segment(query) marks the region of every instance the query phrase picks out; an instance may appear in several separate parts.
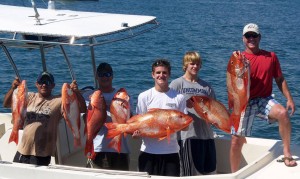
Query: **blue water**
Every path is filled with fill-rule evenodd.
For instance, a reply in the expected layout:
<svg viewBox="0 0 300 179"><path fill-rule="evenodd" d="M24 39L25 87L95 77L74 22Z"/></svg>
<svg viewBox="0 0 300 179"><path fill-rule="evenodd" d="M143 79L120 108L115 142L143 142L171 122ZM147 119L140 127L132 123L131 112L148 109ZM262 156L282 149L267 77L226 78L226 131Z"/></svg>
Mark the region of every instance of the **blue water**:
<svg viewBox="0 0 300 179"><path fill-rule="evenodd" d="M212 84L220 101L227 106L226 75L226 68L229 57L234 50L243 50L242 35L242 29L245 24L252 22L259 24L262 32L261 48L276 52L280 60L283 71L298 110L291 118L292 128L291 144L300 144L300 98L299 94L300 90L300 71L298 66L300 47L300 10L300 2L296 0L253 0L249 2L242 0L162 0L102 0L98 1L56 1L56 9L67 9L102 12L135 14L156 16L161 25L160 27L151 32L129 40L96 47L96 58L97 64L105 61L111 63L114 69L114 87L126 87L135 103L139 93L153 86L153 81L151 75L151 63L158 58L166 58L170 60L172 65L172 71L171 80L182 75L181 62L183 56L186 51L194 50L199 51L204 61L203 67L200 72L200 77ZM34 84L37 74L42 70L38 51L8 49L13 51L12 56L15 60L22 78L28 80L29 90L36 91ZM76 78L81 88L93 84L88 48L84 49L75 48L67 50L72 64L75 69ZM55 75L56 83L55 93L59 93L62 83L72 81L59 49L48 49L46 53L48 69ZM2 103L4 95L10 87L15 75L10 64L1 50L0 52L1 73L0 78L0 103ZM277 123L269 125L264 121L256 120L253 130L253 137L280 139ZM1 0L1 4L30 5L28 0L19 1ZM286 102L280 92L274 84L274 92L276 99L285 106ZM37 7L46 7L45 2L36 0ZM10 112L10 110L0 107L0 112Z"/></svg>

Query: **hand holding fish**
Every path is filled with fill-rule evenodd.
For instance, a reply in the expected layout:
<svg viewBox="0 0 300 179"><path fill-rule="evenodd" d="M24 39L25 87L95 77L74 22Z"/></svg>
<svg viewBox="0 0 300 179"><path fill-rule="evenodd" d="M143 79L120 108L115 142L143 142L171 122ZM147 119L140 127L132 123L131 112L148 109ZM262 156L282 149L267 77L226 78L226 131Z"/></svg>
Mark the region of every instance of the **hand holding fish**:
<svg viewBox="0 0 300 179"><path fill-rule="evenodd" d="M18 77L15 77L15 79L12 83L12 89L16 89L21 83Z"/></svg>
<svg viewBox="0 0 300 179"><path fill-rule="evenodd" d="M78 85L76 80L73 80L71 84L70 85L70 90L71 88L74 92L77 91L78 91Z"/></svg>
<svg viewBox="0 0 300 179"><path fill-rule="evenodd" d="M141 134L139 130L137 130L133 132L132 137L132 138L136 139L140 137Z"/></svg>
<svg viewBox="0 0 300 179"><path fill-rule="evenodd" d="M188 108L193 108L193 102L191 98L189 98L186 102L187 109Z"/></svg>

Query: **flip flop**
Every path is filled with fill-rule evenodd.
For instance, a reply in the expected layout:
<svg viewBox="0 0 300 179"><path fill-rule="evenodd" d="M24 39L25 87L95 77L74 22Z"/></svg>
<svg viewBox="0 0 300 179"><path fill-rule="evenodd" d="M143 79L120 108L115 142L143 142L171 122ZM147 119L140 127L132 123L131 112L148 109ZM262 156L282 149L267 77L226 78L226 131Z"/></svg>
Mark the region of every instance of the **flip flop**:
<svg viewBox="0 0 300 179"><path fill-rule="evenodd" d="M277 162L284 162L284 164L288 167L293 167L297 166L297 163L294 158L290 157L284 157L281 159L277 160ZM294 164L290 164L291 160L292 161L296 162ZM287 162L286 161L288 161L288 165Z"/></svg>

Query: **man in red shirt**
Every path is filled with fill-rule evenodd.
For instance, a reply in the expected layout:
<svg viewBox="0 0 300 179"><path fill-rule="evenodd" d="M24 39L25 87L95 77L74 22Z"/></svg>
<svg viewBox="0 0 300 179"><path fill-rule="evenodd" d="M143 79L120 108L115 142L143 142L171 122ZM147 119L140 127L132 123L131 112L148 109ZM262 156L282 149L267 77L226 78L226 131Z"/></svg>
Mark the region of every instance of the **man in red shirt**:
<svg viewBox="0 0 300 179"><path fill-rule="evenodd" d="M282 73L279 61L275 53L266 51L259 48L259 44L261 39L261 35L259 28L256 24L250 23L245 26L243 30L243 40L245 47L243 54L250 62L250 67L251 71L250 78L251 82L250 91L250 99L244 116L241 117L239 129L232 137L230 153L231 171L236 172L239 168L242 154L240 153L245 142L245 136L250 136L254 118L257 117L268 120L270 122L278 121L280 134L283 142L283 154L284 156L282 160L286 166L292 167L297 165L296 161L292 157L290 146L291 124L289 118L288 109L291 109L291 116L295 111L295 105L286 81ZM286 108L280 104L271 96L272 90L273 78L274 78L278 87L287 100Z"/></svg>

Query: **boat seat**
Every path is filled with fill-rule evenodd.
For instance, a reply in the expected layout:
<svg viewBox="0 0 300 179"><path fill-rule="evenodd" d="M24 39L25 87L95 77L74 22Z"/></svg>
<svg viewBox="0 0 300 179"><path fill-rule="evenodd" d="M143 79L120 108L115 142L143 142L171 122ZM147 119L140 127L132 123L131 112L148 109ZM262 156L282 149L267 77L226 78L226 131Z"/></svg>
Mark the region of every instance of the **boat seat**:
<svg viewBox="0 0 300 179"><path fill-rule="evenodd" d="M92 90L96 89L92 86L88 86L81 88L81 90Z"/></svg>

